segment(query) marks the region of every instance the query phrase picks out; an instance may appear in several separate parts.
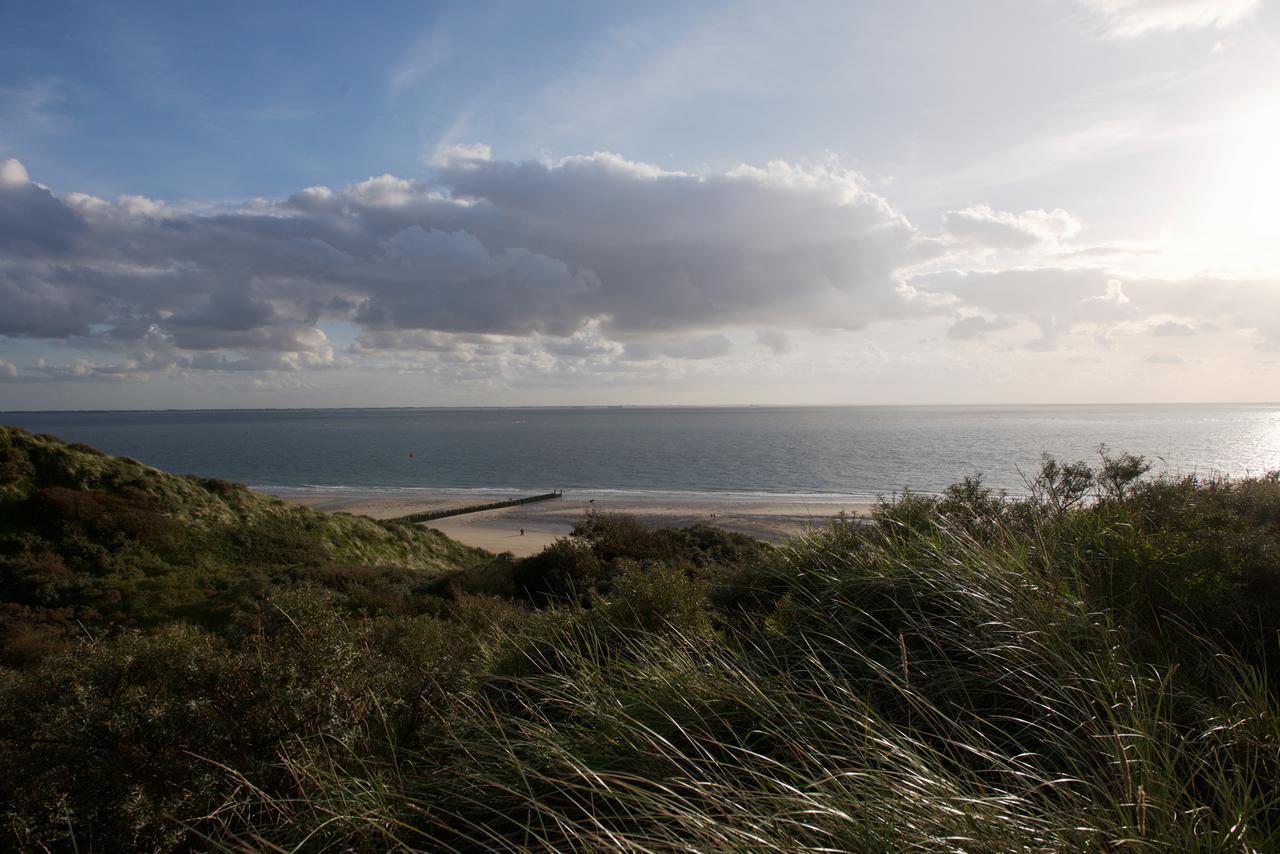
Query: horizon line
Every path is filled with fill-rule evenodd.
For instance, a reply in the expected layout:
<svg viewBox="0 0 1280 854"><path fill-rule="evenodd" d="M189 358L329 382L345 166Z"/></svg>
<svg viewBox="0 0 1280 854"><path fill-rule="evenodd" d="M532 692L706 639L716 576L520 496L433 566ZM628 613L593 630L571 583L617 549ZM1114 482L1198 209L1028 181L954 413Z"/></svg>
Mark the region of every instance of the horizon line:
<svg viewBox="0 0 1280 854"><path fill-rule="evenodd" d="M42 414L193 413L210 412L319 412L323 411L522 410L711 409L828 409L851 408L956 408L1075 407L1254 406L1271 407L1280 406L1280 401L1182 401L1096 402L1064 402L884 403L837 403L785 404L735 403L719 404L542 404L520 405L410 405L303 407L221 407L106 409L40 409L0 410L0 416Z"/></svg>

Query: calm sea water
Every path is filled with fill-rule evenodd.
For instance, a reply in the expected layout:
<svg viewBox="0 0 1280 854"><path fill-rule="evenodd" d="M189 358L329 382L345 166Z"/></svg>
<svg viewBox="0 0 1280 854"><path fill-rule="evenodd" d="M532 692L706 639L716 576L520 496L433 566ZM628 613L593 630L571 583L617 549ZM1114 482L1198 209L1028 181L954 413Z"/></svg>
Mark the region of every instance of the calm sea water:
<svg viewBox="0 0 1280 854"><path fill-rule="evenodd" d="M1017 493L1045 452L1064 459L1095 459L1098 444L1152 458L1159 471L1242 474L1280 468L1280 405L1198 405L1192 406L886 407L790 408L400 409L341 410L0 413L0 422L79 441L171 471L223 478L277 491L483 490L524 492L560 488L577 491L674 492L867 497L904 488L935 493L966 474L981 472L989 484Z"/></svg>

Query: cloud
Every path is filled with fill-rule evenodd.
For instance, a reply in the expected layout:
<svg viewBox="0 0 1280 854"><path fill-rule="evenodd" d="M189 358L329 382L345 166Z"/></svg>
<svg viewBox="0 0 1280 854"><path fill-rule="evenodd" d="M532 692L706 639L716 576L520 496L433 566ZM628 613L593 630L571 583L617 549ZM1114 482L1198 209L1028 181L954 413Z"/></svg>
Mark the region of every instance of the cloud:
<svg viewBox="0 0 1280 854"><path fill-rule="evenodd" d="M1132 301L1124 292L1122 282L1116 279L1108 279L1105 283L1105 291L1101 294L1087 297L1082 301L1086 304L1113 304L1117 306L1127 305Z"/></svg>
<svg viewBox="0 0 1280 854"><path fill-rule="evenodd" d="M1174 321L1167 321L1154 326L1151 331L1153 335L1161 337L1190 336L1196 334L1196 329L1192 326L1185 323Z"/></svg>
<svg viewBox="0 0 1280 854"><path fill-rule="evenodd" d="M703 177L670 172L608 154L563 159L556 164L496 162L441 171L452 198L470 204L450 211L451 219L490 248L515 246L562 261L568 269L599 283L574 299L580 322L599 317L610 331L642 332L791 318L805 323L850 328L910 311L897 287L895 271L939 251L878 196L864 189L858 176L836 169L801 170L784 164ZM563 307L554 300L549 307L558 315Z"/></svg>
<svg viewBox="0 0 1280 854"><path fill-rule="evenodd" d="M121 195L117 201L117 206L129 216L148 217L155 217L164 216L167 212L164 202L154 200L138 195Z"/></svg>
<svg viewBox="0 0 1280 854"><path fill-rule="evenodd" d="M948 297L954 306L995 315L1006 320L1029 322L1039 327L1040 337L1027 344L1034 349L1056 349L1063 337L1085 328L1097 332L1137 323L1144 329L1154 320L1153 335L1184 334L1179 327L1195 328L1188 323L1167 321L1167 317L1194 318L1192 323L1253 332L1262 346L1280 347L1280 280L1201 277L1182 279L1131 278L1121 279L1102 270L1048 267L990 271L954 270L912 276L910 285L925 294ZM975 337L985 331L984 322L960 320L952 337Z"/></svg>
<svg viewBox="0 0 1280 854"><path fill-rule="evenodd" d="M1185 29L1224 29L1240 23L1254 14L1261 6L1260 0L1079 0L1084 7L1104 18L1107 25L1107 36L1111 38L1132 38L1158 32L1170 32Z"/></svg>
<svg viewBox="0 0 1280 854"><path fill-rule="evenodd" d="M911 280L912 286L924 292L949 295L962 305L996 314L1032 316L1059 315L1075 317L1084 313L1091 299L1109 295L1108 276L1096 270L1052 267L1032 267L1004 270L952 270L915 276ZM1098 301L1099 310L1114 309L1117 317L1125 313L1117 302Z"/></svg>
<svg viewBox="0 0 1280 854"><path fill-rule="evenodd" d="M140 382L149 380L152 367L130 360L116 364L100 364L81 359L62 365L49 364L40 359L20 372L12 363L0 359L0 382L30 384L107 381L112 382Z"/></svg>
<svg viewBox="0 0 1280 854"><path fill-rule="evenodd" d="M626 351L624 346L603 336L595 325L590 326L569 337L538 342L546 352L555 356L576 359L596 359L611 360L621 356Z"/></svg>
<svg viewBox="0 0 1280 854"><path fill-rule="evenodd" d="M466 336L429 330L380 330L363 332L351 343L351 352L359 354L386 352L454 352L466 346L480 343L484 339L479 336Z"/></svg>
<svg viewBox="0 0 1280 854"><path fill-rule="evenodd" d="M1020 214L1011 214L1006 211L994 210L987 205L974 205L963 210L948 211L942 217L942 234L958 243L993 250L1028 250L1039 247L1059 248L1078 234L1083 227L1078 220L1062 209L1024 211Z"/></svg>
<svg viewBox="0 0 1280 854"><path fill-rule="evenodd" d="M646 361L664 358L679 360L701 360L725 357L732 351L732 341L719 332L707 335L660 340L648 340L632 342L625 347L625 358L635 361Z"/></svg>
<svg viewBox="0 0 1280 854"><path fill-rule="evenodd" d="M792 351L793 345L787 334L778 330L762 329L756 331L757 343L771 351L776 355L784 355Z"/></svg>
<svg viewBox="0 0 1280 854"><path fill-rule="evenodd" d="M366 269L370 273L365 290L368 295L354 318L369 328L400 328L507 334L543 332L567 336L582 325L584 318L582 303L600 283L589 271L574 271L563 261L521 248L507 248L492 253L475 236L464 231L424 230L415 224L380 242L380 249Z"/></svg>
<svg viewBox="0 0 1280 854"><path fill-rule="evenodd" d="M252 297L247 289L240 290L228 288L213 292L205 303L183 313L172 315L166 319L166 326L182 329L207 329L217 331L242 332L270 325L277 317L274 308L266 302Z"/></svg>
<svg viewBox="0 0 1280 854"><path fill-rule="evenodd" d="M0 334L18 337L59 338L89 334L92 325L110 319L113 311L108 297L95 291L84 279L57 271L51 271L42 275L42 271L19 268L6 270L0 266Z"/></svg>
<svg viewBox="0 0 1280 854"><path fill-rule="evenodd" d="M7 187L20 187L30 184L29 174L21 162L11 158L0 161L0 186Z"/></svg>
<svg viewBox="0 0 1280 854"><path fill-rule="evenodd" d="M993 249L1024 250L1042 246L1056 246L1067 242L1081 231L1082 225L1076 218L1062 209L1027 211L1019 214L997 211L986 205L976 205L962 210L946 212L943 218L944 234L956 241Z"/></svg>
<svg viewBox="0 0 1280 854"><path fill-rule="evenodd" d="M356 324L369 352L395 332L402 347L422 342L431 351L441 335L515 336L550 344L590 330L620 359L624 342L644 350L643 337L653 338L658 356L678 360L715 358L729 351L729 340L713 330L730 327L802 326L847 329L927 311L902 285L901 271L943 253L941 242L923 235L853 173L835 166L801 167L779 162L709 175L690 175L600 152L548 162L495 161L486 147L474 144L445 150L428 181L382 174L341 189L312 185L282 200L254 200L236 209L196 211L129 194L111 202L74 191L60 197L32 182L20 162L6 161L0 193L0 220L12 260L0 266L0 335L54 339L146 359L161 353L176 370L228 370L255 363L271 370L332 364L332 348L318 326L331 319Z"/></svg>
<svg viewBox="0 0 1280 854"><path fill-rule="evenodd" d="M1016 321L1010 318L999 318L991 319L978 315L962 317L947 329L947 338L966 341L981 339L991 332L999 331L1013 326Z"/></svg>
<svg viewBox="0 0 1280 854"><path fill-rule="evenodd" d="M1006 213L981 205L948 213L939 236L919 231L856 174L832 165L803 167L781 162L702 175L679 173L605 153L541 162L504 162L477 148L469 156L444 158L425 180L382 174L340 189L313 185L284 198L196 210L127 194L112 202L75 192L58 195L32 181L17 160L0 167L0 242L0 337L45 339L89 357L17 374L54 380L115 379L201 371L286 373L353 366L379 370L442 370L483 381L525 373L569 375L714 371L754 332L756 345L781 355L792 350L787 331L840 332L889 322L948 318L947 340L973 342L1000 330L1034 326L1040 334L1025 346L1045 350L1105 341L1116 328L1166 336L1168 324L1249 333L1260 346L1280 346L1280 283L1268 280L1145 280L1068 264L1063 252L1080 230L1080 222L1061 209ZM325 330L344 329L339 348Z"/></svg>
<svg viewBox="0 0 1280 854"><path fill-rule="evenodd" d="M492 151L489 145L482 143L465 144L461 143L438 145L427 162L428 166L441 167L446 167L485 162L492 160Z"/></svg>
<svg viewBox="0 0 1280 854"><path fill-rule="evenodd" d="M39 255L65 252L85 226L77 214L57 200L49 190L32 182L23 164L15 159L0 160L0 250L25 255Z"/></svg>
<svg viewBox="0 0 1280 854"><path fill-rule="evenodd" d="M732 351L732 343L724 334L715 333L709 335L687 339L669 344L662 349L662 354L670 358L696 360L718 358L726 356Z"/></svg>

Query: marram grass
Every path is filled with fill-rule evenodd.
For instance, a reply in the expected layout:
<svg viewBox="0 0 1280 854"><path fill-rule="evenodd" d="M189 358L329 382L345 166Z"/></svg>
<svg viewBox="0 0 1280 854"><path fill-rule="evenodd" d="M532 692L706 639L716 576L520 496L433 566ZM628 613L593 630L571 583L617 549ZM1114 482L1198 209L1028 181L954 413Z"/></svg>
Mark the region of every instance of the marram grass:
<svg viewBox="0 0 1280 854"><path fill-rule="evenodd" d="M929 531L851 549L838 533L816 532L790 545L777 568L783 590L774 613L745 629L717 630L679 625L623 631L595 617L615 602L550 618L532 640L521 631L496 639L506 657L449 701L420 743L385 749L376 759L340 744L298 745L284 752L298 793L287 801L247 798L240 809L275 812L278 829L263 837L284 849L363 846L440 849L683 850L1269 850L1280 848L1277 701L1256 668L1221 650L1211 654L1221 669L1212 689L1182 682L1177 665L1137 661L1126 652L1125 632L1062 579L1071 567L1052 567L1010 542L984 544L943 523Z"/></svg>

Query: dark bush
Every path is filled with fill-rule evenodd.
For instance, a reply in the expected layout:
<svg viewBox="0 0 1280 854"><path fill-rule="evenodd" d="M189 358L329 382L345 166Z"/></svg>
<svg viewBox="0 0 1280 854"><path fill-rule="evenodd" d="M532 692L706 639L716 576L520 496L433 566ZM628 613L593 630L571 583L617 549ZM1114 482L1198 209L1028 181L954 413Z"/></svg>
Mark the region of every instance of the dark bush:
<svg viewBox="0 0 1280 854"><path fill-rule="evenodd" d="M206 490L213 494L225 497L239 491L245 490L244 486L228 481L215 478L196 478Z"/></svg>
<svg viewBox="0 0 1280 854"><path fill-rule="evenodd" d="M560 539L538 554L522 560L515 564L512 571L514 588L517 594L539 605L555 602L585 601L589 594L599 589L607 578L607 567L591 545L570 539Z"/></svg>

